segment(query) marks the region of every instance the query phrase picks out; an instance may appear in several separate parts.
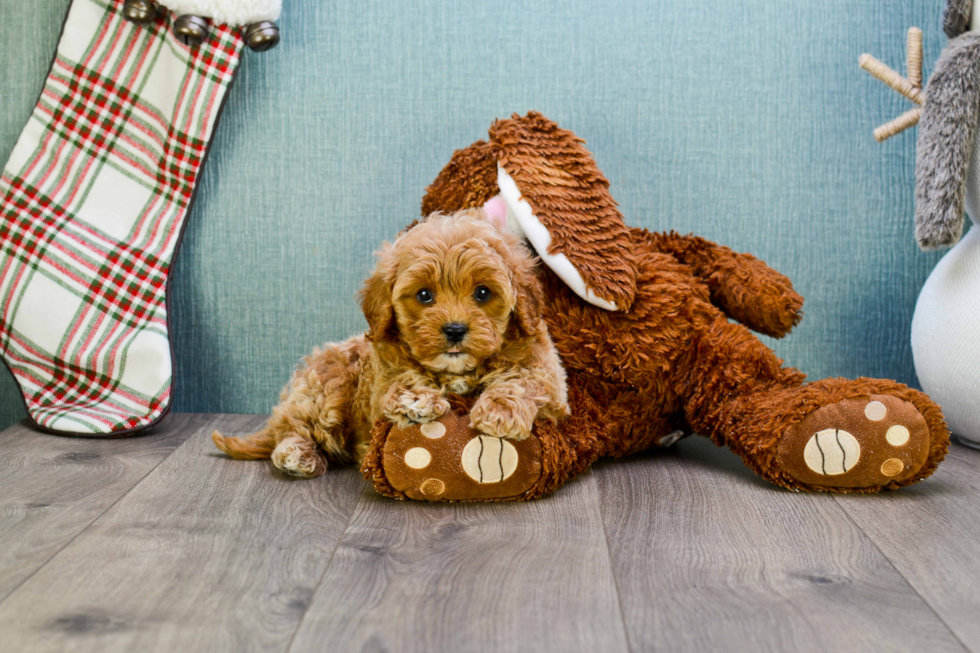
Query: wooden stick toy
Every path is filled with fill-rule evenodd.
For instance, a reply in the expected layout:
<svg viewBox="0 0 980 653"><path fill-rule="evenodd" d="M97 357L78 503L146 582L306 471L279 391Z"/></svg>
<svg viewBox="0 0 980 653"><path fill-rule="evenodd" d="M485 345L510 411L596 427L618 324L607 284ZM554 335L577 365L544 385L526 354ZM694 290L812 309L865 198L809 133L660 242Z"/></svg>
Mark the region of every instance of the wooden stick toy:
<svg viewBox="0 0 980 653"><path fill-rule="evenodd" d="M907 78L866 52L859 57L859 66L900 94L919 106L876 128L873 133L876 141L881 142L917 124L921 116L921 106L924 100L922 88L922 30L913 26L907 33Z"/></svg>

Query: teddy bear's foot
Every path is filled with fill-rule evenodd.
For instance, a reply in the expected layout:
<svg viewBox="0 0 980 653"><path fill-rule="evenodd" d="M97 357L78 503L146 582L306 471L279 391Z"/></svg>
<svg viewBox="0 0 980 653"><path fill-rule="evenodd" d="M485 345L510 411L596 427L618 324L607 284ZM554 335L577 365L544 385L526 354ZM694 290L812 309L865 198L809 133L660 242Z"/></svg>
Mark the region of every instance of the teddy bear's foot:
<svg viewBox="0 0 980 653"><path fill-rule="evenodd" d="M778 443L777 462L784 472L800 483L813 489L844 490L868 490L899 487L915 481L929 459L932 446L932 435L927 421L913 403L891 395L872 394L842 399L814 410L799 423L791 427Z"/></svg>
<svg viewBox="0 0 980 653"><path fill-rule="evenodd" d="M484 435L469 426L469 417L450 412L435 421L407 426L392 426L384 445L382 463L388 481L394 490L411 499L433 501L480 501L519 498L536 483L541 475L541 447L536 437L518 441Z"/></svg>

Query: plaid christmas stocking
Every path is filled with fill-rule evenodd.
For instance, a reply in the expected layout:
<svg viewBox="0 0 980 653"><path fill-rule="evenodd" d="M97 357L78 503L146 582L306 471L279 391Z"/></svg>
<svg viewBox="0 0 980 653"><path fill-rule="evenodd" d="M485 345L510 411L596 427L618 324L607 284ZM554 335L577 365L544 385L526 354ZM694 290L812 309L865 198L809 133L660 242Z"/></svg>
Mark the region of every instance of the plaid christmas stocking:
<svg viewBox="0 0 980 653"><path fill-rule="evenodd" d="M200 44L172 29L179 18L152 3L142 25L123 19L133 0L73 0L42 94L0 177L0 353L20 386L31 421L44 430L65 434L122 435L148 427L161 419L170 407L172 395L172 352L168 334L167 288L169 271L222 105L236 70L248 30L191 16L205 29Z"/></svg>

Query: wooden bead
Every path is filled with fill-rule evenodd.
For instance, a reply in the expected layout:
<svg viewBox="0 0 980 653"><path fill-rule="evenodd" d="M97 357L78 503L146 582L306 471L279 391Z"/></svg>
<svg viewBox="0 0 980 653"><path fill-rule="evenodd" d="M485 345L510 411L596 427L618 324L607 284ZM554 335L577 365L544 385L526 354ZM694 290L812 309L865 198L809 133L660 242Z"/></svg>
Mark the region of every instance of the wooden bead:
<svg viewBox="0 0 980 653"><path fill-rule="evenodd" d="M245 34L245 39L248 46L251 50L258 52L263 52L273 48L280 42L280 32L276 23L271 21L263 21L248 25Z"/></svg>
<svg viewBox="0 0 980 653"><path fill-rule="evenodd" d="M210 30L208 21L203 17L192 15L181 15L175 21L173 27L173 32L176 38L182 43L189 46L196 46L201 44L208 36Z"/></svg>
<svg viewBox="0 0 980 653"><path fill-rule="evenodd" d="M156 16L159 10L159 6L152 0L126 0L122 10L122 16L128 21L138 24L143 24L151 22Z"/></svg>

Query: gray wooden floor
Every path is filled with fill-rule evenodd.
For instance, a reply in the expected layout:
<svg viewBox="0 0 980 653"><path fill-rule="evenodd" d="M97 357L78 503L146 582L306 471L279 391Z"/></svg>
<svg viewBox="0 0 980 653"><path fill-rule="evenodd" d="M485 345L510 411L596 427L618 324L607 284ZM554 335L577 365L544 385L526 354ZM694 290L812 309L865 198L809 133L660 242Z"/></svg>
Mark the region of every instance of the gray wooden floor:
<svg viewBox="0 0 980 653"><path fill-rule="evenodd" d="M436 505L392 501L376 495L355 470L334 470L312 482L286 479L264 462L233 462L214 451L208 434L218 426L227 434L245 433L262 425L258 416L172 415L149 436L112 441L58 438L18 425L0 433L0 648L5 651L536 651L980 651L980 453L955 445L948 460L930 480L901 492L869 497L793 494L756 479L732 454L693 437L671 451L601 464L548 499L522 504Z"/></svg>

